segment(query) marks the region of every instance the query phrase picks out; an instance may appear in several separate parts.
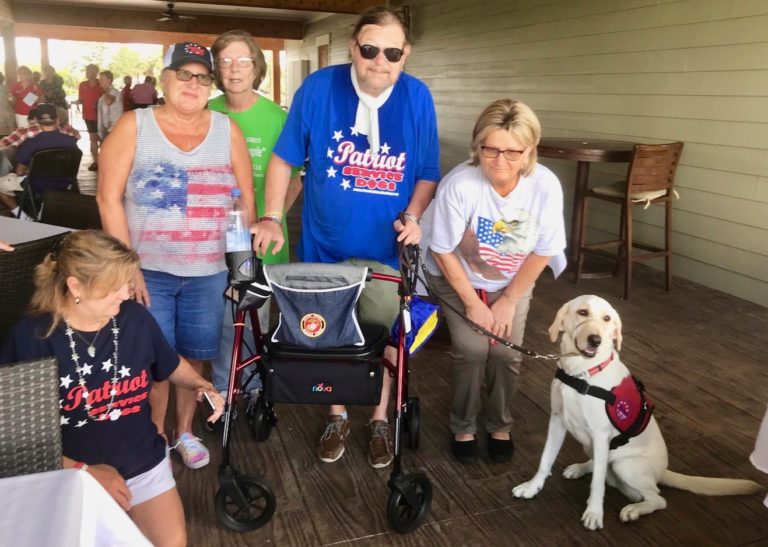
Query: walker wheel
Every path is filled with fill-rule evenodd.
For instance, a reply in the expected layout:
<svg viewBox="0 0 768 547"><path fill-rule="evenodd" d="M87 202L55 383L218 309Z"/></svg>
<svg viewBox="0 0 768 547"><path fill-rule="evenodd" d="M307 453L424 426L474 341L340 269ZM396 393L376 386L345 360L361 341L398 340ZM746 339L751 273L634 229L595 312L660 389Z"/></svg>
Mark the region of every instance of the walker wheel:
<svg viewBox="0 0 768 547"><path fill-rule="evenodd" d="M254 405L252 420L252 432L254 437L257 442L265 442L269 437L274 425L276 425L277 419L272 408L268 408L263 397L259 396Z"/></svg>
<svg viewBox="0 0 768 547"><path fill-rule="evenodd" d="M230 498L223 487L219 488L215 500L215 508L218 518L227 528L239 532L246 532L255 530L264 526L271 520L276 508L276 497L260 478L250 475L239 475L235 480L235 484L241 491L247 502L243 507Z"/></svg>
<svg viewBox="0 0 768 547"><path fill-rule="evenodd" d="M417 472L407 474L399 480L400 485L395 487L390 484L391 491L388 502L387 513L389 522L393 529L402 534L412 532L418 528L430 511L432 499L432 486L430 481L424 473Z"/></svg>
<svg viewBox="0 0 768 547"><path fill-rule="evenodd" d="M406 418L408 438L407 439L409 448L413 450L418 450L420 442L420 410L419 399L418 397L410 398L407 404Z"/></svg>

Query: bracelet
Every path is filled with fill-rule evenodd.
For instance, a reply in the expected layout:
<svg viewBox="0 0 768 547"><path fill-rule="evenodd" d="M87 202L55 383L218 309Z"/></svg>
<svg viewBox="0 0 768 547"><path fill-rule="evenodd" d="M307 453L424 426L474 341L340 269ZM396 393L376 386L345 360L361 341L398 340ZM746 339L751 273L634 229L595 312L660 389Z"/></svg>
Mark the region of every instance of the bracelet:
<svg viewBox="0 0 768 547"><path fill-rule="evenodd" d="M420 218L411 213L407 212L403 212L403 217L416 223L416 224L420 224Z"/></svg>
<svg viewBox="0 0 768 547"><path fill-rule="evenodd" d="M282 211L268 211L263 215L266 216L275 217L281 220L283 215Z"/></svg>
<svg viewBox="0 0 768 547"><path fill-rule="evenodd" d="M516 297L508 294L504 292L503 291L501 296L502 296L510 300L515 303L519 303L522 299L522 297Z"/></svg>
<svg viewBox="0 0 768 547"><path fill-rule="evenodd" d="M76 462L73 468L79 470L86 471L89 467L87 463L83 462Z"/></svg>
<svg viewBox="0 0 768 547"><path fill-rule="evenodd" d="M272 215L264 215L257 220L260 221L258 222L267 221L273 222L281 226L282 226L282 220L280 217Z"/></svg>

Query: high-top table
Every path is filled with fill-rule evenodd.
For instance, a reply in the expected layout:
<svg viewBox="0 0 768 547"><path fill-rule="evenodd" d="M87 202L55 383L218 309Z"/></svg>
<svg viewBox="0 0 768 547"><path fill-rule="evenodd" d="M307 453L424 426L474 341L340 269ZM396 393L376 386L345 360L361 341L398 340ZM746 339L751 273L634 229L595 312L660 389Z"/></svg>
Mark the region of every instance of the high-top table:
<svg viewBox="0 0 768 547"><path fill-rule="evenodd" d="M66 232L73 231L69 228L52 225L0 216L0 240L8 242L13 245L44 238Z"/></svg>
<svg viewBox="0 0 768 547"><path fill-rule="evenodd" d="M621 162L628 163L631 159L635 143L625 141L593 139L565 138L542 138L537 148L538 156L546 158L569 160L578 162L574 190L569 248L569 268L573 270L578 262L580 252L578 239L584 220L582 216L582 202L586 197L588 186L590 164L604 162Z"/></svg>

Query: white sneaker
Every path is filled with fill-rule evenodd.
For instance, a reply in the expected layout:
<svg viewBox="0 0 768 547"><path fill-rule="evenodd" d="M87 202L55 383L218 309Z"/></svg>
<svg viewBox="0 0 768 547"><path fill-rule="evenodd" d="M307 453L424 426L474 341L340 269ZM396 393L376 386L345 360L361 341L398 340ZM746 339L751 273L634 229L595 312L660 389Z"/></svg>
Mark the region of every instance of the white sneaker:
<svg viewBox="0 0 768 547"><path fill-rule="evenodd" d="M186 466L191 469L199 469L209 464L210 456L208 449L202 443L200 439L188 432L185 432L180 435L172 448L178 452Z"/></svg>

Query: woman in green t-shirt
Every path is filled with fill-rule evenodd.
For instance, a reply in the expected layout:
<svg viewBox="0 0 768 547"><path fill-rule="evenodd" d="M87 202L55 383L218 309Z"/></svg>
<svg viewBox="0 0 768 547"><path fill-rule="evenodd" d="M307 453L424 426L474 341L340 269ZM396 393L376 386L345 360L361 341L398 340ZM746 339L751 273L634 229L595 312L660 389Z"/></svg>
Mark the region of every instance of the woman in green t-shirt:
<svg viewBox="0 0 768 547"><path fill-rule="evenodd" d="M216 85L225 93L210 100L208 105L212 110L224 113L233 119L243 132L252 162L253 178L257 210L260 217L268 217L283 226L284 237L287 237L285 214L291 207L301 190L301 181L298 172L294 173L287 193L285 211L264 211L266 173L273 148L284 126L287 114L282 108L256 91L264 79L267 67L263 53L250 34L241 30L233 30L220 35L213 44L211 51L214 58ZM213 363L213 378L215 387L221 392L227 389L233 342L232 310L226 306L219 356ZM289 258L289 247L286 243L278 254L272 254L271 248L262 259L266 263L286 263ZM259 310L259 320L263 330L269 325L269 302Z"/></svg>

